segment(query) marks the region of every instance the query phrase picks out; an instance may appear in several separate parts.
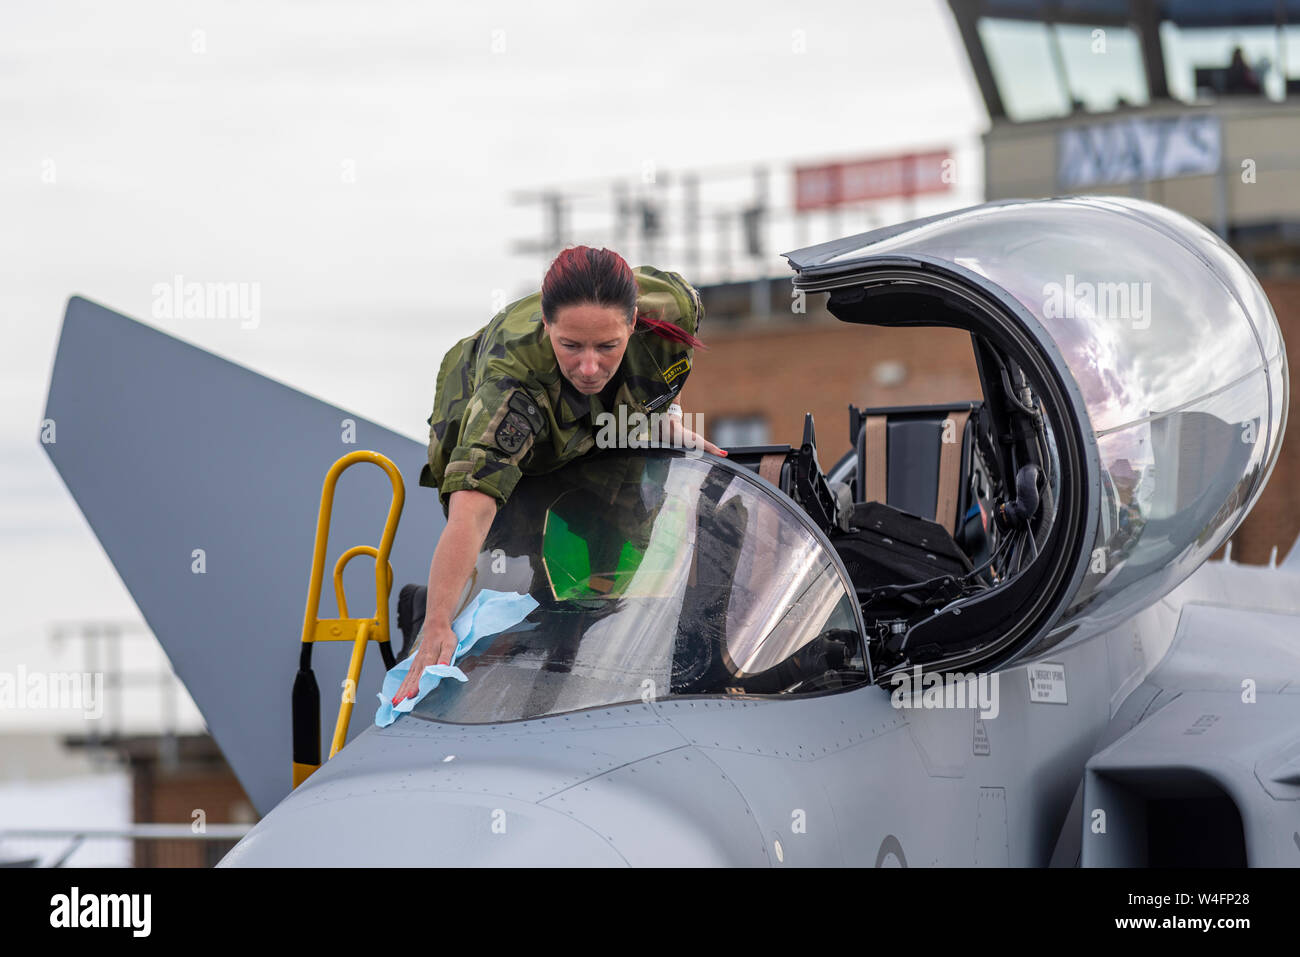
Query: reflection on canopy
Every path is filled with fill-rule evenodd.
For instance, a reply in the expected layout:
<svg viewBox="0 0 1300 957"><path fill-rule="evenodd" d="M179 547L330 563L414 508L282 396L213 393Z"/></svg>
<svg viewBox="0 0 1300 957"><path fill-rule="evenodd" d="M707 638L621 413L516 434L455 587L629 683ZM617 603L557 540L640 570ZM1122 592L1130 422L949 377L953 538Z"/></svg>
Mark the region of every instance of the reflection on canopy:
<svg viewBox="0 0 1300 957"><path fill-rule="evenodd" d="M1265 365L1266 357L1254 325L1271 329L1270 341L1277 344L1276 322L1258 285L1242 265L1228 271L1231 250L1211 264L1200 256L1214 244L1201 241L1195 251L1155 225L1179 218L1181 230L1208 235L1204 227L1152 204L1110 199L1074 198L979 207L837 256L831 262L896 251L946 260L978 273L1013 295L1042 325L1055 342L1084 395L1093 429L1100 433L1173 410L1234 383ZM1263 314L1250 318L1238 303L1238 296Z"/></svg>
<svg viewBox="0 0 1300 957"><path fill-rule="evenodd" d="M1072 197L990 204L923 221L875 241L866 233L861 242L817 264L869 262L872 257L911 256L973 273L1012 296L1052 340L1081 393L1100 454L1101 512L1087 575L1055 630L1037 646L1050 647L1067 628L1078 638L1109 625L1173 588L1221 545L1259 495L1276 459L1286 419L1288 385L1285 353L1274 313L1255 277L1227 245L1202 225L1165 207L1125 197Z"/></svg>
<svg viewBox="0 0 1300 957"><path fill-rule="evenodd" d="M846 578L791 501L776 498L742 470L674 452L649 450L592 456L548 475L526 477L497 515L476 566L466 601L483 588L529 592L540 604L521 624L477 645L458 663L470 679L466 684L444 682L411 712L435 720L475 723L513 720L631 701L646 701L673 695L802 693L845 687L867 679L855 601Z"/></svg>

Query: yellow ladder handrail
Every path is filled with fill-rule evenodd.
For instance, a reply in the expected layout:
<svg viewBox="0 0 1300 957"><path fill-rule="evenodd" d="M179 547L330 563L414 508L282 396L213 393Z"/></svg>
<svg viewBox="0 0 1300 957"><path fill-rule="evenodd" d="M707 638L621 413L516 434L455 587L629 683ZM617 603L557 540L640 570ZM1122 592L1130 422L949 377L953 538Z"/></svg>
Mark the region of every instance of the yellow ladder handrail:
<svg viewBox="0 0 1300 957"><path fill-rule="evenodd" d="M311 646L316 641L353 641L353 648L329 757L336 755L345 742L367 643L377 641L387 667L392 667L388 609L393 573L389 556L404 503L404 484L399 470L386 456L367 449L345 454L330 467L323 484L313 554L312 569L302 631L300 666L293 693L294 746L292 787L296 787L320 766L320 719L319 694L310 665ZM393 489L384 529L378 549L368 545L354 546L343 553L335 564L333 576L339 619L319 619L319 606L335 487L339 476L350 466L366 461L386 471ZM351 559L364 553L375 558L376 614L370 618L349 618L342 580L343 569ZM310 726L314 710L315 736L313 744Z"/></svg>

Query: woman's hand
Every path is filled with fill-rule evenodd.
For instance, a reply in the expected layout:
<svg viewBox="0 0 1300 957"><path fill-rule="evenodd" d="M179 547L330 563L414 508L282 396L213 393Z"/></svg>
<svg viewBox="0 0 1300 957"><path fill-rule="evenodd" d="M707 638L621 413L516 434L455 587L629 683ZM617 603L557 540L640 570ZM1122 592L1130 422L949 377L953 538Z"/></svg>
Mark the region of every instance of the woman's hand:
<svg viewBox="0 0 1300 957"><path fill-rule="evenodd" d="M425 620L420 633L420 643L411 657L411 666L393 701L394 706L418 693L419 680L425 667L436 664L449 664L458 642L450 623L496 513L496 499L472 488L451 492L448 522L436 546L430 567Z"/></svg>
<svg viewBox="0 0 1300 957"><path fill-rule="evenodd" d="M670 445L705 451L725 457L727 453L722 449L695 432L685 427L681 418L675 414L663 417L659 420L662 431L659 441Z"/></svg>
<svg viewBox="0 0 1300 957"><path fill-rule="evenodd" d="M437 664L449 664L457 644L457 639L450 626L441 628L424 628L421 632L421 643L411 657L411 665L399 689L392 702L394 706L418 693L419 681L426 666Z"/></svg>

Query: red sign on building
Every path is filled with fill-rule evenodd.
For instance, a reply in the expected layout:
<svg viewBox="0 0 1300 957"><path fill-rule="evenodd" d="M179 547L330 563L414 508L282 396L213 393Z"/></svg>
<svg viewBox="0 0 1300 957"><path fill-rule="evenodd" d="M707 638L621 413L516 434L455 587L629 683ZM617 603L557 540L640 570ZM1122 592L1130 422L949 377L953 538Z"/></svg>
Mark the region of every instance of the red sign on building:
<svg viewBox="0 0 1300 957"><path fill-rule="evenodd" d="M951 156L948 150L828 164L812 167L795 167L795 208L799 211L827 208L844 204L946 191L951 187L951 175L945 176Z"/></svg>

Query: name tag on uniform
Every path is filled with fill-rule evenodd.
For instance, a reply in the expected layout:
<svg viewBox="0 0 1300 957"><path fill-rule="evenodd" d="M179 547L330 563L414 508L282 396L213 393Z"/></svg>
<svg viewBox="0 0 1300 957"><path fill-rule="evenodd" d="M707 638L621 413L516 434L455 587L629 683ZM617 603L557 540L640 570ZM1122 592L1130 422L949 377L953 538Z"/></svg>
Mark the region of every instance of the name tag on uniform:
<svg viewBox="0 0 1300 957"><path fill-rule="evenodd" d="M663 372L664 381L668 383L672 383L674 379L688 372L690 368L690 362L688 358L684 356Z"/></svg>

